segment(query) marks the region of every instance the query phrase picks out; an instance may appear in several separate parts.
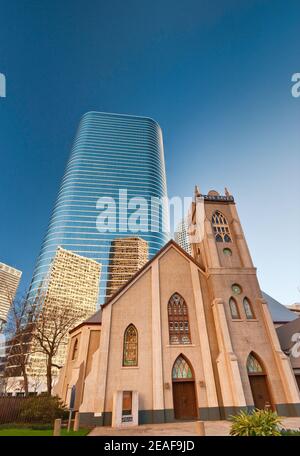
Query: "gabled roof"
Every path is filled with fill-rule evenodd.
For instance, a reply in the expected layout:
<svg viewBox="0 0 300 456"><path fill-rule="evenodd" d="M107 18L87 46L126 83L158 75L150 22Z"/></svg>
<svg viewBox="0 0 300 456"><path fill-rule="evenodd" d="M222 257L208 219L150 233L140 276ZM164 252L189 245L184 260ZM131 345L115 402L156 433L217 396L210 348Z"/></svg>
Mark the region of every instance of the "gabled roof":
<svg viewBox="0 0 300 456"><path fill-rule="evenodd" d="M81 323L69 331L70 334L77 330L83 326L96 325L101 325L102 319L102 308L101 308L90 317L86 320L85 320Z"/></svg>
<svg viewBox="0 0 300 456"><path fill-rule="evenodd" d="M102 308L99 309L99 310L86 320L85 321L86 324L92 324L97 323L97 324L101 323L102 319Z"/></svg>
<svg viewBox="0 0 300 456"><path fill-rule="evenodd" d="M206 274L201 268L201 267L197 261L180 246L172 239L164 246L139 270L121 287L110 297L102 307L104 307L110 303L112 301L129 285L153 263L158 257L172 245L178 250L185 256L186 256L188 260L192 261L201 271L202 273L206 275Z"/></svg>
<svg viewBox="0 0 300 456"><path fill-rule="evenodd" d="M70 333L85 325L99 325L102 321L102 308L110 304L114 300L132 283L146 270L147 270L156 259L171 246L175 247L177 250L196 265L202 274L206 275L206 274L196 260L181 247L172 239L163 247L158 251L154 257L153 257L138 271L120 288L103 304L99 310L86 320L71 330ZM276 300L266 293L262 292L263 297L268 303L272 318L274 323L284 323L298 319L298 316Z"/></svg>
<svg viewBox="0 0 300 456"><path fill-rule="evenodd" d="M262 292L263 297L268 303L269 309L274 323L285 323L297 319L298 317L296 314L288 309L283 305L266 293Z"/></svg>
<svg viewBox="0 0 300 456"><path fill-rule="evenodd" d="M120 294L133 282L147 269L148 269L153 262L165 251L171 246L173 246L183 254L186 258L194 263L199 269L202 273L206 275L205 273L195 259L190 255L172 239L163 247L138 271L121 287L104 303L98 311L89 318L71 330L70 333L74 332L76 330L85 325L97 324L101 324L102 320L102 308L108 305Z"/></svg>

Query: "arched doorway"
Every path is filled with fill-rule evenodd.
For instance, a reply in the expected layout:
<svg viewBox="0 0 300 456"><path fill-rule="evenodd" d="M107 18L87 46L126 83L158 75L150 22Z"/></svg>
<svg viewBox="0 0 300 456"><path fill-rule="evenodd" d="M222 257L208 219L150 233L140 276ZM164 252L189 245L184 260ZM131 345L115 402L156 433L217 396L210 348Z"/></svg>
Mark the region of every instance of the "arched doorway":
<svg viewBox="0 0 300 456"><path fill-rule="evenodd" d="M247 370L252 393L255 408L260 409L264 409L269 406L269 407L273 408L270 394L268 386L267 377L266 373L262 364L253 352L248 356L247 363Z"/></svg>
<svg viewBox="0 0 300 456"><path fill-rule="evenodd" d="M186 358L181 354L176 360L173 366L172 373L173 398L174 408L174 414L176 419L183 419L188 420L195 419L198 417L194 375L193 370Z"/></svg>

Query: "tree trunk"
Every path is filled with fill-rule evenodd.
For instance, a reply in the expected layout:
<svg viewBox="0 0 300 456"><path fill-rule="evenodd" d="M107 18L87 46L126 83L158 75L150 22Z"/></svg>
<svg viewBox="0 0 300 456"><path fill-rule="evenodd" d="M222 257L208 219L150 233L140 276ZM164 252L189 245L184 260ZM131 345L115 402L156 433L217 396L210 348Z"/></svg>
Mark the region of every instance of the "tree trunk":
<svg viewBox="0 0 300 456"><path fill-rule="evenodd" d="M53 357L49 356L47 362L47 390L49 395L51 395L52 389L52 358Z"/></svg>
<svg viewBox="0 0 300 456"><path fill-rule="evenodd" d="M29 392L28 377L26 370L26 365L23 365L22 368L22 372L24 383L24 393L27 398Z"/></svg>

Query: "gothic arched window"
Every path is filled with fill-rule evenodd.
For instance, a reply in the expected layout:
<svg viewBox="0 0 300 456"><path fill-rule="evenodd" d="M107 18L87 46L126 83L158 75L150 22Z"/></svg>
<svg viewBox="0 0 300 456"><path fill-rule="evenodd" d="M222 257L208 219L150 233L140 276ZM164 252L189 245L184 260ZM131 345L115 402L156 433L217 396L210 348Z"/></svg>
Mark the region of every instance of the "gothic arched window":
<svg viewBox="0 0 300 456"><path fill-rule="evenodd" d="M191 367L188 362L183 355L180 355L176 360L173 366L172 373L172 380L174 381L184 379L193 379L194 377Z"/></svg>
<svg viewBox="0 0 300 456"><path fill-rule="evenodd" d="M226 218L225 217L221 212L217 211L213 214L212 219L212 226L216 242L225 242L227 243L232 242L231 236L228 223Z"/></svg>
<svg viewBox="0 0 300 456"><path fill-rule="evenodd" d="M240 315L237 303L235 299L231 297L229 301L229 305L232 319L240 319Z"/></svg>
<svg viewBox="0 0 300 456"><path fill-rule="evenodd" d="M255 353L250 353L247 360L247 368L248 374L255 374L264 373L264 370L261 364L257 358L254 354Z"/></svg>
<svg viewBox="0 0 300 456"><path fill-rule="evenodd" d="M168 303L168 311L169 333L169 340L170 344L190 344L191 342L189 322L188 311L187 305L185 301L180 294L174 293L171 297Z"/></svg>
<svg viewBox="0 0 300 456"><path fill-rule="evenodd" d="M136 327L132 324L130 324L126 329L124 334L123 351L123 366L137 366L138 364L138 333Z"/></svg>
<svg viewBox="0 0 300 456"><path fill-rule="evenodd" d="M247 320L248 319L255 319L255 316L250 302L246 296L243 300L243 304Z"/></svg>

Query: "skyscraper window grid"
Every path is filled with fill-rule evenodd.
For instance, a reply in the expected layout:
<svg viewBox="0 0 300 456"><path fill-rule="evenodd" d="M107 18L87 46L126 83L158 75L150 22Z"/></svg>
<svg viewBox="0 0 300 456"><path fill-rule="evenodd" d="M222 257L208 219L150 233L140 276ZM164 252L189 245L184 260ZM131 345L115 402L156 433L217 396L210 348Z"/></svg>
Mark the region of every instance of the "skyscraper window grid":
<svg viewBox="0 0 300 456"><path fill-rule="evenodd" d="M122 209L130 198L144 198L151 209L151 198L167 198L167 190L162 133L158 123L150 118L127 115L92 112L88 112L82 117L50 221L48 229L36 265L30 288L29 296L33 298L42 285L43 280L48 271L57 247L61 246L78 254L95 260L102 264L102 273L99 303L105 302L108 264L111 242L115 237L139 236L148 242L150 259L169 239L169 234L163 231L163 224L167 225L167 208L161 206L147 211L146 218L148 223L141 223L139 232L126 231L126 221L122 215ZM97 228L97 218L102 211L96 206L99 198L111 198L117 203L116 232L100 232ZM158 228L156 232L151 231L151 223L156 223ZM128 217L134 210L128 208ZM144 208L139 208L140 213L144 212Z"/></svg>

